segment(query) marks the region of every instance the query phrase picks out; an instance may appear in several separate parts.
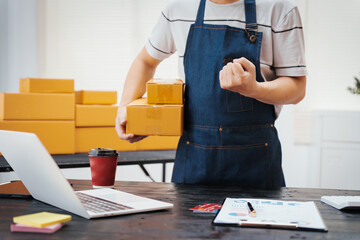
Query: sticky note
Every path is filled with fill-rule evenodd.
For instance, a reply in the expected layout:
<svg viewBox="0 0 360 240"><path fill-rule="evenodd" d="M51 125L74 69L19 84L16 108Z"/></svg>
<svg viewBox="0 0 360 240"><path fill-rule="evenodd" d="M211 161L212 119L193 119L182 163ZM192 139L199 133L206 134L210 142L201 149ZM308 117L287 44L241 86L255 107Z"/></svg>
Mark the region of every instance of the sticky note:
<svg viewBox="0 0 360 240"><path fill-rule="evenodd" d="M53 233L59 230L65 223L59 223L55 224L40 228L36 227L34 227L22 224L17 224L17 223L15 224L11 224L10 230L12 231L10 232L25 232L44 233Z"/></svg>
<svg viewBox="0 0 360 240"><path fill-rule="evenodd" d="M13 219L14 223L17 223L35 227L44 227L58 223L62 223L67 222L71 220L71 216L69 215L60 214L47 212L41 212L39 213L31 214L20 216L14 217Z"/></svg>

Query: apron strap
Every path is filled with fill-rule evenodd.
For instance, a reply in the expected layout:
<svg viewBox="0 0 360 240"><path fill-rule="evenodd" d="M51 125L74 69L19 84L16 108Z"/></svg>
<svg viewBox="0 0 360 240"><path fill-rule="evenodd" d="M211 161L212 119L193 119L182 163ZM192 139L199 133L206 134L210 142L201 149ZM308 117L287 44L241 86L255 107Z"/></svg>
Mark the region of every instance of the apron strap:
<svg viewBox="0 0 360 240"><path fill-rule="evenodd" d="M245 0L245 15L246 25L245 30L248 36L249 36L249 40L253 43L256 42L256 36L258 29L256 15L256 5L255 0ZM199 6L195 23L195 26L202 26L204 21L204 17L206 0L201 0Z"/></svg>
<svg viewBox="0 0 360 240"><path fill-rule="evenodd" d="M245 0L245 11L246 25L245 30L251 42L254 43L256 40L256 36L258 29L256 15L256 5L255 0Z"/></svg>
<svg viewBox="0 0 360 240"><path fill-rule="evenodd" d="M206 0L201 0L199 6L196 19L195 24L195 26L202 26L203 24L205 9Z"/></svg>

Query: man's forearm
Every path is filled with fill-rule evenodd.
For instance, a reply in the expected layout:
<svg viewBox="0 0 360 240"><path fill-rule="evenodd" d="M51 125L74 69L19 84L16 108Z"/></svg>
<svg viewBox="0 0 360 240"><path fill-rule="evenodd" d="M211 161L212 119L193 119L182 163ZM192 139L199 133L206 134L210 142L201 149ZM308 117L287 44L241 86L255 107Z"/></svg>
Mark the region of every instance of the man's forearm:
<svg viewBox="0 0 360 240"><path fill-rule="evenodd" d="M129 103L135 99L142 97L146 90L146 82L153 77L157 66L160 61L153 59L149 59L149 55L147 54L146 49L143 49L134 61L127 75L122 94L121 102L120 103L120 107L125 107Z"/></svg>
<svg viewBox="0 0 360 240"><path fill-rule="evenodd" d="M246 58L243 57L238 59L234 59L233 62L226 64L219 73L219 79L221 88L242 94L242 95L253 98L265 103L277 105L290 104L295 104L301 101L305 97L306 81L306 76L292 77L279 77L271 81L263 82L256 82L256 70L255 65Z"/></svg>
<svg viewBox="0 0 360 240"><path fill-rule="evenodd" d="M271 81L258 83L257 89L250 97L254 98L262 102L269 104L281 105L288 104L296 104L302 100L305 96L306 84L306 79L305 75L300 77L280 77Z"/></svg>

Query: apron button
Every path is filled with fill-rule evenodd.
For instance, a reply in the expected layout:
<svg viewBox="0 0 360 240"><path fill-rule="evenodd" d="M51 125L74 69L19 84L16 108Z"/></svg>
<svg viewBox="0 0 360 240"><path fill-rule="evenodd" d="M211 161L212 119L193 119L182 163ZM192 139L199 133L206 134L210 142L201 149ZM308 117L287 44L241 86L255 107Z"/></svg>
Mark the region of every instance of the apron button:
<svg viewBox="0 0 360 240"><path fill-rule="evenodd" d="M274 127L274 125L272 124L270 124L270 127Z"/></svg>
<svg viewBox="0 0 360 240"><path fill-rule="evenodd" d="M256 42L256 36L255 35L251 35L250 38L250 42L252 43Z"/></svg>
<svg viewBox="0 0 360 240"><path fill-rule="evenodd" d="M185 143L188 145L191 143L188 141Z"/></svg>
<svg viewBox="0 0 360 240"><path fill-rule="evenodd" d="M224 129L221 127L219 127L219 131L222 131Z"/></svg>
<svg viewBox="0 0 360 240"><path fill-rule="evenodd" d="M265 143L265 146L268 146L268 143Z"/></svg>

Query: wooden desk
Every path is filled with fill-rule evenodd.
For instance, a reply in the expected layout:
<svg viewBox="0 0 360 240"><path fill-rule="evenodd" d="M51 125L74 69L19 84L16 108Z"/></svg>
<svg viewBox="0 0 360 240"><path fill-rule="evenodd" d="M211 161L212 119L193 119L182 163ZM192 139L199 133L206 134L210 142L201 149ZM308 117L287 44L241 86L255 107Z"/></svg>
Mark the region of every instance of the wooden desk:
<svg viewBox="0 0 360 240"><path fill-rule="evenodd" d="M350 191L315 189L285 188L273 190L248 190L233 186L215 186L189 185L166 183L136 182L116 182L115 188L124 191L148 197L173 203L174 209L167 211L161 211L89 220L72 214L73 219L64 227L52 235L47 235L24 233L10 233L10 225L14 216L44 211L59 213L68 213L60 209L45 204L35 200L0 199L0 239L118 239L248 239L263 239L270 240L293 239L306 240L321 239L360 239L360 212L342 212L320 202L320 196L325 195L360 195L360 191ZM222 203L225 197L262 198L307 201L315 201L328 228L328 233L319 232L253 228L246 228L215 226L211 224L214 215L198 214L192 212L188 208L204 203ZM73 186L76 190L91 189L91 182L83 180L72 180Z"/></svg>
<svg viewBox="0 0 360 240"><path fill-rule="evenodd" d="M129 151L119 152L118 165L139 165L145 174L152 179L150 175L144 166L144 164L162 164L162 181L165 182L166 178L166 164L174 162L176 150L157 150L155 151ZM78 154L56 155L52 156L60 168L69 168L90 167L88 153L76 153ZM6 161L3 156L0 156L0 172L6 172L13 171L9 164Z"/></svg>

